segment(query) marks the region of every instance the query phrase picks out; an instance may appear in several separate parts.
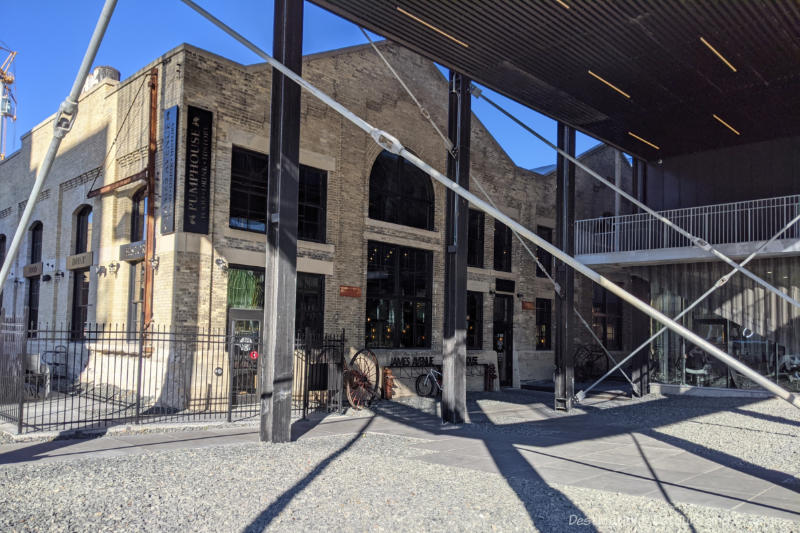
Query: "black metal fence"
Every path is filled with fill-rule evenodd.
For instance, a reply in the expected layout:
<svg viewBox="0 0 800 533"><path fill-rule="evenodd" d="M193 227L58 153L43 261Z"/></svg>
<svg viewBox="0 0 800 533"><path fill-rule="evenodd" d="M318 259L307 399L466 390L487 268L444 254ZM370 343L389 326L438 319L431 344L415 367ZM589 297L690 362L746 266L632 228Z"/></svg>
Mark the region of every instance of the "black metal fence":
<svg viewBox="0 0 800 533"><path fill-rule="evenodd" d="M0 319L0 423L11 423L20 432L96 428L129 423L229 420L236 421L258 417L258 359L261 351L258 343L242 347L240 340L224 331L181 327L151 327L145 332L131 331L123 325L96 324L77 333L69 327L42 327L28 331L12 320ZM306 337L298 339L295 351L295 379L293 391L292 415L305 417L310 411L318 409L333 410L341 407L341 364L345 337L341 336Z"/></svg>
<svg viewBox="0 0 800 533"><path fill-rule="evenodd" d="M292 404L292 415L305 418L311 411L324 411L328 412L341 411L343 395L343 363L345 340L345 333L343 329L340 335L316 335L308 331L296 338L295 345L293 399Z"/></svg>

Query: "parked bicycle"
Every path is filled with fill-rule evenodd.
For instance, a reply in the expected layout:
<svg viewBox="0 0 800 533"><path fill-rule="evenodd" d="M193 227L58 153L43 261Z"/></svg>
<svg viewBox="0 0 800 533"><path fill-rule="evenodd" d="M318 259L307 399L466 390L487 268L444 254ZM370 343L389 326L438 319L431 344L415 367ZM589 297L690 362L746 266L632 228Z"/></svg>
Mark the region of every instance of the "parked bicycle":
<svg viewBox="0 0 800 533"><path fill-rule="evenodd" d="M419 396L425 397L437 395L441 394L443 389L442 382L442 374L433 368L431 366L427 372L418 376L415 385L416 391Z"/></svg>

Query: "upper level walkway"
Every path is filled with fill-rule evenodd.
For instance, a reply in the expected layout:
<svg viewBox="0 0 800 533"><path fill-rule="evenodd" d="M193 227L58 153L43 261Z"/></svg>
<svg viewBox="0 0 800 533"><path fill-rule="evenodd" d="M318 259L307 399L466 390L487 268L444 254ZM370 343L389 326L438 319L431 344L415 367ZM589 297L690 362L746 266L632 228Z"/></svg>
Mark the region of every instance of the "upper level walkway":
<svg viewBox="0 0 800 533"><path fill-rule="evenodd" d="M671 229L647 213L632 214L575 221L576 254L579 261L589 265L611 265L615 264L636 265L691 262L711 259L710 254L691 244L688 238ZM661 214L692 234L703 239L733 259L745 257L771 238L800 213L800 195L780 197L661 211ZM761 253L761 257L770 257L800 254L800 224L795 224Z"/></svg>

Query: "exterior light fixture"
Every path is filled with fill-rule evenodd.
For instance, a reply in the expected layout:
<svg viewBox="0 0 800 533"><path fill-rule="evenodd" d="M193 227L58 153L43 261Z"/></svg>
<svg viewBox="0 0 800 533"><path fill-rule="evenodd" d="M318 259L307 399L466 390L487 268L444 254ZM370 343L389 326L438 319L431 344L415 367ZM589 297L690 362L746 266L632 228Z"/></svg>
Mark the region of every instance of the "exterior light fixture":
<svg viewBox="0 0 800 533"><path fill-rule="evenodd" d="M603 78L590 70L587 70L588 74L600 81L626 98L629 99L631 98L630 95Z"/></svg>
<svg viewBox="0 0 800 533"><path fill-rule="evenodd" d="M717 115L716 114L712 114L713 118L715 119L726 127L738 136L740 135L740 132L738 131L725 121Z"/></svg>
<svg viewBox="0 0 800 533"><path fill-rule="evenodd" d="M59 270L58 270L54 272L54 277L59 278L63 278L65 274L64 273L63 271Z"/></svg>
<svg viewBox="0 0 800 533"><path fill-rule="evenodd" d="M628 130L628 135L648 145L657 150L660 150L660 147L651 142L650 142L643 138L629 131Z"/></svg>
<svg viewBox="0 0 800 533"><path fill-rule="evenodd" d="M154 256L150 261L152 267L154 271L159 269L158 268L160 263L160 259L159 256Z"/></svg>
<svg viewBox="0 0 800 533"><path fill-rule="evenodd" d="M701 35L700 41L707 47L722 61L734 72L737 72L737 69L717 50L704 38Z"/></svg>
<svg viewBox="0 0 800 533"><path fill-rule="evenodd" d="M94 270L95 270L95 274L100 275L106 275L107 271L106 267L102 265L95 265Z"/></svg>
<svg viewBox="0 0 800 533"><path fill-rule="evenodd" d="M220 269L224 272L228 272L229 268L229 266L226 260L220 257L215 259L215 264L220 267Z"/></svg>
<svg viewBox="0 0 800 533"><path fill-rule="evenodd" d="M113 261L108 265L108 271L114 274L117 274L121 266L119 262Z"/></svg>
<svg viewBox="0 0 800 533"><path fill-rule="evenodd" d="M421 24L445 37L458 44L468 49L469 45L462 41L447 33L441 29L423 20L398 6L395 8L401 13Z"/></svg>

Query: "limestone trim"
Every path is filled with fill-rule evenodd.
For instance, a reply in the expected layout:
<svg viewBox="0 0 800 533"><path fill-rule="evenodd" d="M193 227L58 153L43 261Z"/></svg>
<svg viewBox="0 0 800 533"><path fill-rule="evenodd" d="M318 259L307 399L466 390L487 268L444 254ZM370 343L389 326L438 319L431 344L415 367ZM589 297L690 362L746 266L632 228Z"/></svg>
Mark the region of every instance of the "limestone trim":
<svg viewBox="0 0 800 533"><path fill-rule="evenodd" d="M441 243L432 243L389 235L388 234L365 231L363 235L366 241L377 241L385 243L432 251L441 251Z"/></svg>
<svg viewBox="0 0 800 533"><path fill-rule="evenodd" d="M377 220L367 217L365 220L365 226L371 230L379 230L383 229L396 231L405 233L412 237L420 237L428 239L441 240L442 238L442 231L437 231L425 230L404 225Z"/></svg>

